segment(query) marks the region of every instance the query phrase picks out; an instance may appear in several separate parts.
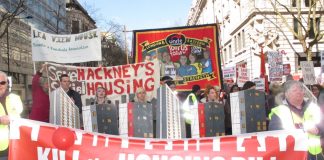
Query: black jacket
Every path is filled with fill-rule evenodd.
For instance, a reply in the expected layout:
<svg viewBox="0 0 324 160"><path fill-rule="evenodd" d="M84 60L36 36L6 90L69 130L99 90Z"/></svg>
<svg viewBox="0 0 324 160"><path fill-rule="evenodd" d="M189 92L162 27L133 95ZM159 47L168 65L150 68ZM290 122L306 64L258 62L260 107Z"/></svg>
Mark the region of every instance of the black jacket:
<svg viewBox="0 0 324 160"><path fill-rule="evenodd" d="M68 96L74 100L75 105L79 108L79 112L82 113L82 104L81 95L77 92L71 89L69 89L67 93Z"/></svg>

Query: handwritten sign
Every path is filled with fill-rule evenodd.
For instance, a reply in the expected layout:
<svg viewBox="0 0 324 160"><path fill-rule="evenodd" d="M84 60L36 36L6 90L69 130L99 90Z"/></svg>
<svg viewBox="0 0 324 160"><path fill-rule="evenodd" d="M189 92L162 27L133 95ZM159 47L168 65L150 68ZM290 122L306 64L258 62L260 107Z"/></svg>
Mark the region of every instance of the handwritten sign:
<svg viewBox="0 0 324 160"><path fill-rule="evenodd" d="M300 63L302 71L302 73L304 84L309 85L316 84L316 80L315 75L313 62L311 61L301 61Z"/></svg>

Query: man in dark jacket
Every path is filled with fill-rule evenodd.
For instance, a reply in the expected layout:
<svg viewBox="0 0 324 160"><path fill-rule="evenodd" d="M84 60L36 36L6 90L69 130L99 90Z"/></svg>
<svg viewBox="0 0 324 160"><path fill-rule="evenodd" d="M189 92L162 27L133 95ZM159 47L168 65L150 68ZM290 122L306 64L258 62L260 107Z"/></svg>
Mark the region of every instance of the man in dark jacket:
<svg viewBox="0 0 324 160"><path fill-rule="evenodd" d="M62 74L60 77L60 85L61 87L74 102L74 103L79 109L80 114L82 111L82 104L81 95L77 92L70 88L70 79L68 75L66 74Z"/></svg>

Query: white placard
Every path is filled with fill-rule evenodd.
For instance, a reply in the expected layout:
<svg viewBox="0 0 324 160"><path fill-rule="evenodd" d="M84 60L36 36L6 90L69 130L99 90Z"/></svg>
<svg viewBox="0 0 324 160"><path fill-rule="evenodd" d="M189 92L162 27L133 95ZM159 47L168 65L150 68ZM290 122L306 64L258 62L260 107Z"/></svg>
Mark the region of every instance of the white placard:
<svg viewBox="0 0 324 160"><path fill-rule="evenodd" d="M247 68L245 67L240 67L239 66L238 71L237 83L239 87L242 87L246 81L249 81L248 72Z"/></svg>
<svg viewBox="0 0 324 160"><path fill-rule="evenodd" d="M302 71L302 73L304 84L309 85L316 84L316 80L315 75L313 62L311 61L301 61L300 63Z"/></svg>
<svg viewBox="0 0 324 160"><path fill-rule="evenodd" d="M263 78L256 78L252 80L256 85L256 90L263 91L265 91L265 79Z"/></svg>
<svg viewBox="0 0 324 160"><path fill-rule="evenodd" d="M223 78L226 79L235 79L236 73L235 67L227 67L222 70L223 72Z"/></svg>
<svg viewBox="0 0 324 160"><path fill-rule="evenodd" d="M92 61L101 61L102 59L101 45L100 30L96 29L81 33L77 34L65 35L57 35L48 33L38 30L34 28L31 28L31 35L32 57L33 61L47 61L59 63L76 63Z"/></svg>

